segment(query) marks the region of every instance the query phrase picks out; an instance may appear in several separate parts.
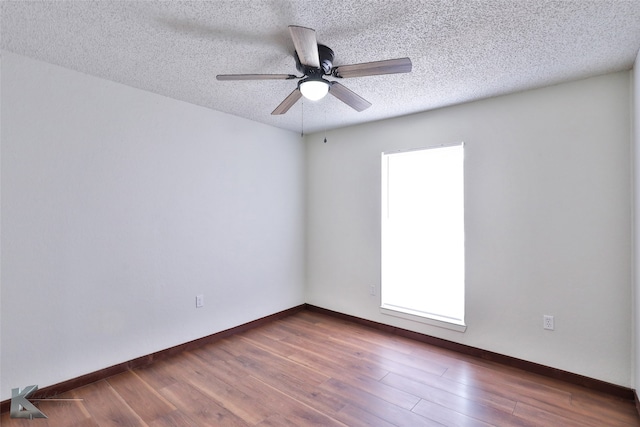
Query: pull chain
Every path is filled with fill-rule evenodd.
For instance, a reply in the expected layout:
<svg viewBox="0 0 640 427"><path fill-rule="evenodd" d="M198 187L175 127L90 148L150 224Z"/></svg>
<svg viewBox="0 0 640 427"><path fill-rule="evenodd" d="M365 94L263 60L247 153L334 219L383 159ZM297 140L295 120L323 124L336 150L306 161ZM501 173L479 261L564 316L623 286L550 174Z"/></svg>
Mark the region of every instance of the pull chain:
<svg viewBox="0 0 640 427"><path fill-rule="evenodd" d="M327 143L326 132L327 127L326 112L326 108L324 111L324 141L325 145Z"/></svg>

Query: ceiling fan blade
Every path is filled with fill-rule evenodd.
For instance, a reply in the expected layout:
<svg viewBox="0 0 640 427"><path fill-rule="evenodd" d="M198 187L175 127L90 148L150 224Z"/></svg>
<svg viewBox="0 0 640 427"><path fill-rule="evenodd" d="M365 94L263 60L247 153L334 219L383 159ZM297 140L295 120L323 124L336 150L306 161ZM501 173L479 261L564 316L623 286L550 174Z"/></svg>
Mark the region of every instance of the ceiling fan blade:
<svg viewBox="0 0 640 427"><path fill-rule="evenodd" d="M307 66L315 68L320 68L320 64L317 41L316 37L315 30L309 28L297 26L289 26L289 31L295 47L295 49L301 64Z"/></svg>
<svg viewBox="0 0 640 427"><path fill-rule="evenodd" d="M360 112L370 107L372 104L349 89L337 82L331 82L331 86L329 92L331 94L357 111Z"/></svg>
<svg viewBox="0 0 640 427"><path fill-rule="evenodd" d="M281 115L286 113L302 96L300 91L297 87L292 93L287 96L284 100L271 114L274 115Z"/></svg>
<svg viewBox="0 0 640 427"><path fill-rule="evenodd" d="M286 80L298 78L297 76L289 74L222 74L216 76L216 79L220 81L226 81L249 80Z"/></svg>
<svg viewBox="0 0 640 427"><path fill-rule="evenodd" d="M364 63L358 64L338 66L334 68L332 73L334 77L346 78L367 76L400 73L407 73L412 71L412 61L407 57L401 58Z"/></svg>

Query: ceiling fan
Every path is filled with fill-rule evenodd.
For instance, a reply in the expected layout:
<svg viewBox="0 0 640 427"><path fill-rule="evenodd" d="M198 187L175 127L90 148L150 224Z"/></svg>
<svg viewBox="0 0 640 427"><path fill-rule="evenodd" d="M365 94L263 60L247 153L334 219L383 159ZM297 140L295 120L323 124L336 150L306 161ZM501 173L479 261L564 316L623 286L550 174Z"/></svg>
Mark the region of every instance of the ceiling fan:
<svg viewBox="0 0 640 427"><path fill-rule="evenodd" d="M295 47L295 56L296 68L304 76L298 76L291 74L225 74L217 75L216 79L221 81L240 80L285 80L298 79L298 85L271 114L276 115L285 114L302 96L311 100L319 100L329 93L359 112L373 105L357 94L338 82L326 80L324 76L330 76L336 78L346 78L410 72L412 68L411 61L408 57L349 65L333 66L334 53L329 47L317 43L315 30L299 26L289 26L289 31Z"/></svg>

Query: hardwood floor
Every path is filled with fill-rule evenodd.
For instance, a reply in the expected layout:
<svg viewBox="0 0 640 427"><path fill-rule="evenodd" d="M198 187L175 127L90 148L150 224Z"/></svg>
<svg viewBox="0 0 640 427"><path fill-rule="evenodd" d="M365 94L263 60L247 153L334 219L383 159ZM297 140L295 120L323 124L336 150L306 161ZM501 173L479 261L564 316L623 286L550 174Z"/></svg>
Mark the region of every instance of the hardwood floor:
<svg viewBox="0 0 640 427"><path fill-rule="evenodd" d="M57 397L83 399L79 401L40 400L37 405L49 418L29 420L12 419L4 412L0 418L0 426L58 427L119 426L439 426L640 426L634 403L575 386L396 336L321 314L305 310L291 316L155 363L151 365L116 375Z"/></svg>

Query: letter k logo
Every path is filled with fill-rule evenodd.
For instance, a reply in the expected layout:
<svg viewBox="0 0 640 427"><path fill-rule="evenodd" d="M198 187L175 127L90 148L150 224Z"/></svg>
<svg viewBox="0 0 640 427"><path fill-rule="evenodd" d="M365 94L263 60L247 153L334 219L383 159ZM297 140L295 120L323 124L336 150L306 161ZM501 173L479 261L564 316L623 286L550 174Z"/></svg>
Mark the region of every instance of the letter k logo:
<svg viewBox="0 0 640 427"><path fill-rule="evenodd" d="M38 385L32 385L25 387L22 391L18 388L12 389L12 395L10 409L10 418L26 418L30 419L37 418L46 418L48 417L32 404L27 398L38 389Z"/></svg>

